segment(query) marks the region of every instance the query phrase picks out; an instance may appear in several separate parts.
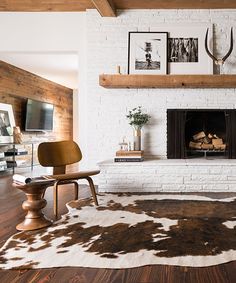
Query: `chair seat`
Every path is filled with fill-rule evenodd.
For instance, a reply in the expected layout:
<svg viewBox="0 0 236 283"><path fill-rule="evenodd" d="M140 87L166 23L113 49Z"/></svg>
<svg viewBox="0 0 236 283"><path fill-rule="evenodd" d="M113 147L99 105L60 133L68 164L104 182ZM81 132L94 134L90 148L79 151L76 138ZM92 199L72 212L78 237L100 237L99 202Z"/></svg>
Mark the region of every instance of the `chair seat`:
<svg viewBox="0 0 236 283"><path fill-rule="evenodd" d="M51 179L49 178L52 178L58 180L56 181L63 180L77 180L81 178L85 178L91 176L96 175L100 173L100 170L96 170L92 171L82 171L74 173L70 173L55 175L48 175L44 177Z"/></svg>

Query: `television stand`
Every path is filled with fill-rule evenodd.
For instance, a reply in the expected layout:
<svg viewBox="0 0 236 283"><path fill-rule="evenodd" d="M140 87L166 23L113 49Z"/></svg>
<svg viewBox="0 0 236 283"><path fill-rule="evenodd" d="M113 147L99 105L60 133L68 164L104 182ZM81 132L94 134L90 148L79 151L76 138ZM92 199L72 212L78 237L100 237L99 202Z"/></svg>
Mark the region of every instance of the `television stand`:
<svg viewBox="0 0 236 283"><path fill-rule="evenodd" d="M14 174L18 167L19 168L30 168L32 172L33 171L34 161L34 147L36 143L32 142L26 142L19 144L8 142L10 143L0 143L0 174L10 172L10 174Z"/></svg>

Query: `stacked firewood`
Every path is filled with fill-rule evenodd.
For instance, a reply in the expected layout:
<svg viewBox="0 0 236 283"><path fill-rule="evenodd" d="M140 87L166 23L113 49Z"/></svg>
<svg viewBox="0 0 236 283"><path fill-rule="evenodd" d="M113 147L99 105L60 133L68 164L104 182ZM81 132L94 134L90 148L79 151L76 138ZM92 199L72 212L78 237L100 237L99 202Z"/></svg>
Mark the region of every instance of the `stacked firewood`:
<svg viewBox="0 0 236 283"><path fill-rule="evenodd" d="M209 133L206 135L204 131L201 131L193 136L193 141L190 141L189 146L189 148L193 149L212 150L225 150L226 148L226 144L224 144L223 139L214 134Z"/></svg>

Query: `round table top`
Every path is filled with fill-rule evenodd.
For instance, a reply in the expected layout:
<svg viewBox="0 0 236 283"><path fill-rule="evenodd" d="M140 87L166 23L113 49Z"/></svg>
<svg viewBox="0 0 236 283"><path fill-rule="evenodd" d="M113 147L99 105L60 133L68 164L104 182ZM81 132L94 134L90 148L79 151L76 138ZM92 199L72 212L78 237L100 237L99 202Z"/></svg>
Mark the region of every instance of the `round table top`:
<svg viewBox="0 0 236 283"><path fill-rule="evenodd" d="M21 183L14 181L12 185L16 188L21 190L27 193L34 193L38 190L43 189L45 189L50 186L53 186L55 182L55 179L40 179L42 180L38 180L32 181L26 184Z"/></svg>

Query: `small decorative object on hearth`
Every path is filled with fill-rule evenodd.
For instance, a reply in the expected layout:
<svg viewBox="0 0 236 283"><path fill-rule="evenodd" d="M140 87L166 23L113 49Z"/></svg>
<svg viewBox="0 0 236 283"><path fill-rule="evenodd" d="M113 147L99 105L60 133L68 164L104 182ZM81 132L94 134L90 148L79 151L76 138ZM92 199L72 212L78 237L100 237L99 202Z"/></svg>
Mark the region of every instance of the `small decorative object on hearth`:
<svg viewBox="0 0 236 283"><path fill-rule="evenodd" d="M122 142L119 143L120 149L120 150L127 151L128 149L128 143L126 141L126 137L123 137Z"/></svg>
<svg viewBox="0 0 236 283"><path fill-rule="evenodd" d="M130 120L129 124L134 128L134 150L136 151L140 151L141 149L141 130L144 125L148 122L151 117L147 114L142 112L142 108L143 107L139 106L135 108L134 108L131 110L130 110L128 115L125 116Z"/></svg>
<svg viewBox="0 0 236 283"><path fill-rule="evenodd" d="M22 142L22 134L19 126L15 126L14 128L13 126L13 140L15 144L21 144Z"/></svg>

